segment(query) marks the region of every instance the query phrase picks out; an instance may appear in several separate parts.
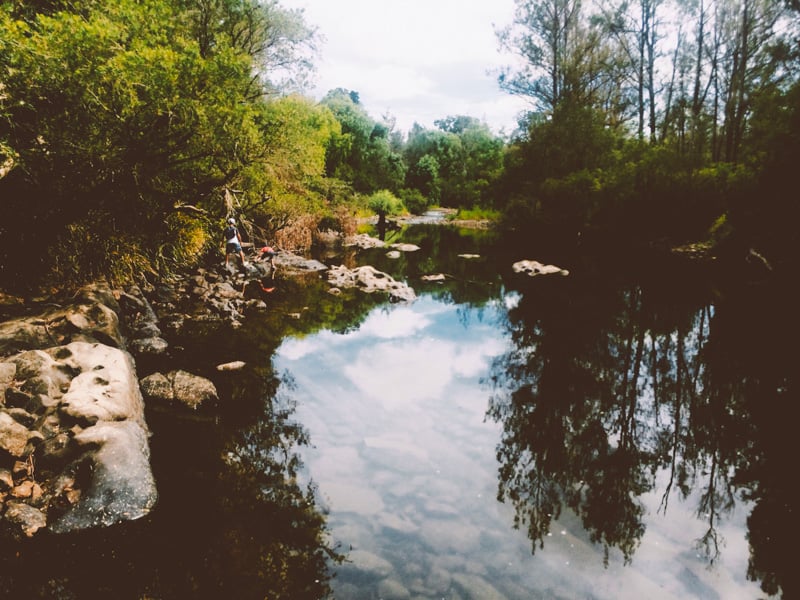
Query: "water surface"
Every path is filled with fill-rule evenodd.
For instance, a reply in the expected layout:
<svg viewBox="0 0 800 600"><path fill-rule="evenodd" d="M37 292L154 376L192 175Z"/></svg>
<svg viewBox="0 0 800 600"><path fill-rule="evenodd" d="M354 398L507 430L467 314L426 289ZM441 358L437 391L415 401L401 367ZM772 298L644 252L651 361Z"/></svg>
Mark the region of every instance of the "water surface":
<svg viewBox="0 0 800 600"><path fill-rule="evenodd" d="M288 383L286 390L297 404L296 418L308 429L312 446L303 452L305 476L316 483L332 537L349 559L337 568L333 586L336 598L763 598L757 583L747 580L749 552L745 524L752 505L736 496L718 498L707 489L720 482L704 476L715 457L691 457L694 476L687 475L688 461L672 460L665 452L690 452L695 446L665 443L663 437L682 428L683 417L673 412L684 401L664 391L700 377L701 365L677 367L684 360L695 362L708 337L714 307L703 303L669 309L670 297L656 311L672 310L682 316L665 316L668 326L635 322L646 300L637 286L570 300L577 288L557 281L523 282L520 290L485 285L476 265L461 265L459 278L484 287L467 302L433 287L410 305L378 305L352 330L286 338L275 354L274 365ZM406 257L413 269L424 263L424 257ZM533 319L522 314L533 303ZM589 346L592 355L579 356Z"/></svg>

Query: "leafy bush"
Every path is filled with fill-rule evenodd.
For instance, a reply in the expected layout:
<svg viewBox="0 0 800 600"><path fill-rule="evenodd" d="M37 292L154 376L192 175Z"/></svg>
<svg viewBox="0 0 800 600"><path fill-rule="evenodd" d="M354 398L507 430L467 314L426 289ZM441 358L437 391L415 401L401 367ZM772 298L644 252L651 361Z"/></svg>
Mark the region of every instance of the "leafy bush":
<svg viewBox="0 0 800 600"><path fill-rule="evenodd" d="M406 188L400 191L400 197L408 211L414 214L421 215L427 210L430 205L430 201L423 195L420 190Z"/></svg>
<svg viewBox="0 0 800 600"><path fill-rule="evenodd" d="M400 213L404 208L402 201L388 190L381 190L369 196L368 201L369 208L376 213L383 216Z"/></svg>

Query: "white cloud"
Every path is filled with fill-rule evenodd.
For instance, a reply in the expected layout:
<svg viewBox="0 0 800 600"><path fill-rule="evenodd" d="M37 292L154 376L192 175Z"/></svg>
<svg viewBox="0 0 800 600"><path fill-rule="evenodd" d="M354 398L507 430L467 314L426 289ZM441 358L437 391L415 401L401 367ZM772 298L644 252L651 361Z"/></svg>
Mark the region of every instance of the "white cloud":
<svg viewBox="0 0 800 600"><path fill-rule="evenodd" d="M514 0L287 0L281 0L285 8L303 8L306 23L318 28L323 40L314 95L319 100L329 90L339 87L358 92L365 108L375 120L387 113L396 118L399 130L408 131L415 121L426 127L433 127L434 120L463 113L484 120L496 131L503 129L510 133L515 127L517 115L526 108L525 102L500 90L492 72L513 59L499 53L494 28L507 25L512 21Z"/></svg>

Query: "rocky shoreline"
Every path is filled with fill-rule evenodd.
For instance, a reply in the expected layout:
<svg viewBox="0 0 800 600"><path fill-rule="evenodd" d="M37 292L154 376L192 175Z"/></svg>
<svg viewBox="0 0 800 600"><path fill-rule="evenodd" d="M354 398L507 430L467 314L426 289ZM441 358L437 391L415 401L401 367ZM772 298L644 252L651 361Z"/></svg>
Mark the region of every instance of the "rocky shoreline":
<svg viewBox="0 0 800 600"><path fill-rule="evenodd" d="M70 297L32 302L0 294L0 310L6 317L0 324L0 532L5 538L27 539L42 531L62 533L137 519L149 513L156 504L158 494L149 462L150 431L145 419L145 404L175 411L194 411L219 400L212 381L182 370L150 373L139 379L136 365L164 363L170 346L162 332L177 333L188 321L219 321L233 327L240 327L248 311L268 309L264 300L245 293L248 286L258 285L276 269L289 276L325 273L334 295L344 286L356 287L365 292L386 292L392 301L410 301L416 298L412 289L373 269L333 267L286 252L278 252L272 264L254 261L244 266L211 265L173 280L160 282L142 290L138 285L116 290L102 282L82 288ZM236 361L216 367L220 371L237 370L244 365Z"/></svg>
<svg viewBox="0 0 800 600"><path fill-rule="evenodd" d="M364 293L384 293L391 302L414 302L415 290L368 265L352 268L326 265L288 252L278 252L271 263L254 260L245 265L208 264L173 280L115 290L102 282L82 288L70 297L33 303L0 294L0 313L7 316L0 324L0 534L21 540L43 531L62 533L137 519L149 513L156 504L158 494L149 462L150 431L145 419L145 407L187 414L214 405L220 399L212 380L180 369L168 370L170 345L166 338L179 334L188 323L213 321L239 328L250 311L268 310L263 294L246 293L251 286L270 292L262 282L279 270L286 277L309 275L326 279L331 294L339 294L343 288L355 288ZM342 241L343 245L364 248L385 247L390 258L420 249L410 244L390 244L363 234ZM513 270L531 276L568 272L553 266L523 260ZM218 365L217 371L235 371L245 366L240 360ZM136 370L140 365L155 366L144 376Z"/></svg>

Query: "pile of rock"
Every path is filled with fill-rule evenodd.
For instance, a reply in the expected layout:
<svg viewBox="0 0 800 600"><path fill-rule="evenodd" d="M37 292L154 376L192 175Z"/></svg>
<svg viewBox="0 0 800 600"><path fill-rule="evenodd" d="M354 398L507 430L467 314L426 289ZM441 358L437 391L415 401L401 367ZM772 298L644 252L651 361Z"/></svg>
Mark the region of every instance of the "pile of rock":
<svg viewBox="0 0 800 600"><path fill-rule="evenodd" d="M149 462L149 434L133 358L126 350L118 316L121 309L115 295L107 286L94 286L82 290L65 306L48 306L43 312L0 323L0 526L15 536L31 536L43 528L63 532L139 518L149 512L158 497Z"/></svg>

